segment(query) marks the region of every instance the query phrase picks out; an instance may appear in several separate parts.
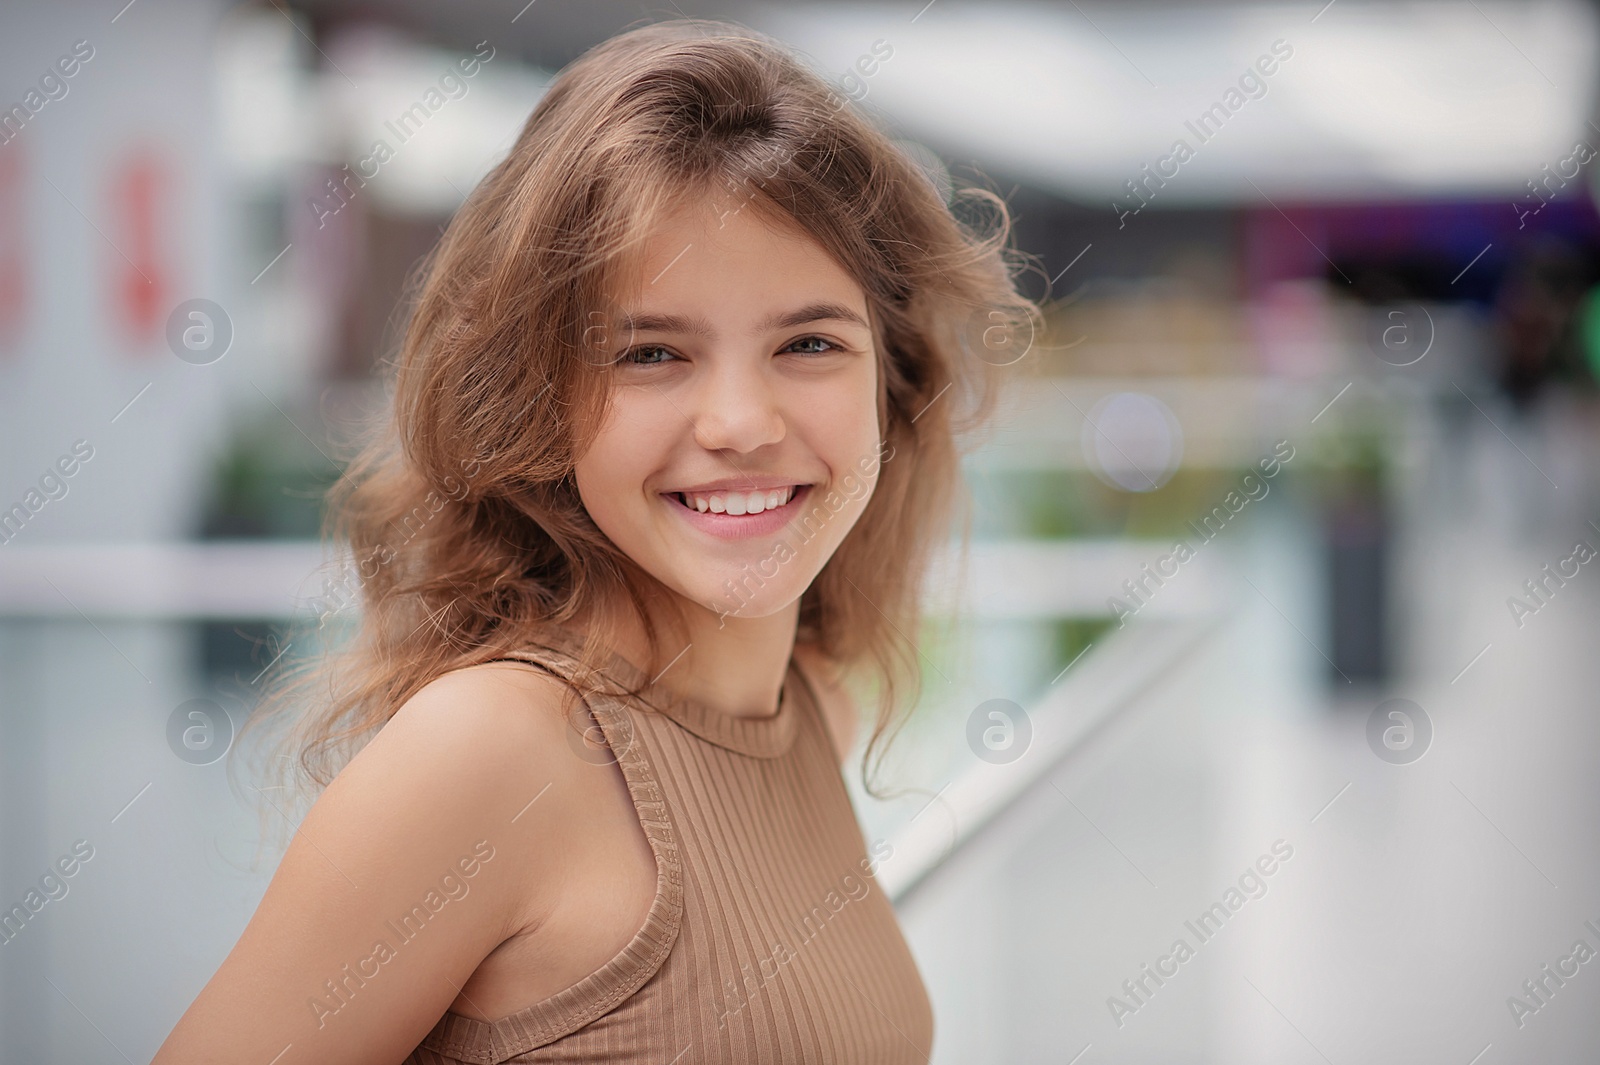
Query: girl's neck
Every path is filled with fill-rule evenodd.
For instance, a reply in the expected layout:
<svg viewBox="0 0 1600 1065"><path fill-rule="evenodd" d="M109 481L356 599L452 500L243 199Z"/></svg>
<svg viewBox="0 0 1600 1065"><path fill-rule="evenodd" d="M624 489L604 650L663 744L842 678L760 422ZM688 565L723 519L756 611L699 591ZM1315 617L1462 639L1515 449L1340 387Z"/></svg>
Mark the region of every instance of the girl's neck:
<svg viewBox="0 0 1600 1065"><path fill-rule="evenodd" d="M673 596L682 608L683 624L679 624L671 610L659 609L653 614L660 642L660 655L651 672L652 680L688 700L735 717L759 717L775 715L795 642L799 608L798 600L770 616L751 618L723 617L699 605ZM616 642L611 649L643 670L650 668L650 655L643 622L631 606L609 611Z"/></svg>

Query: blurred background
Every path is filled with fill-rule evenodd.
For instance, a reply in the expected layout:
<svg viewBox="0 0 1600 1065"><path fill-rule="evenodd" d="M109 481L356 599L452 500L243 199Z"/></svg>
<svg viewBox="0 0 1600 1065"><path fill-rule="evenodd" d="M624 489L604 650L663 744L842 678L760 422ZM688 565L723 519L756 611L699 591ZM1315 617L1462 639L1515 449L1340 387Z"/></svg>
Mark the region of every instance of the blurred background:
<svg viewBox="0 0 1600 1065"><path fill-rule="evenodd" d="M936 1062L1403 1063L1589 1062L1599 1054L1600 808L1597 623L1600 619L1600 286L1596 7L1576 0L1292 3L704 3L132 0L66 2L0 11L0 673L0 1060L19 1063L147 1061L237 939L277 859L221 761L271 665L348 632L357 607L317 523L351 425L385 400L376 370L399 336L401 286L474 184L506 150L555 72L591 45L638 22L682 15L731 18L788 40L947 188L981 183L1006 197L1035 268L1020 283L1049 306L1047 329L987 351L1014 374L998 426L966 465L975 516L968 567L942 566L924 642L924 695L879 778L898 794L874 799L849 777L867 838L894 845L883 871L936 1004ZM77 873L43 898L40 878L75 853Z"/></svg>

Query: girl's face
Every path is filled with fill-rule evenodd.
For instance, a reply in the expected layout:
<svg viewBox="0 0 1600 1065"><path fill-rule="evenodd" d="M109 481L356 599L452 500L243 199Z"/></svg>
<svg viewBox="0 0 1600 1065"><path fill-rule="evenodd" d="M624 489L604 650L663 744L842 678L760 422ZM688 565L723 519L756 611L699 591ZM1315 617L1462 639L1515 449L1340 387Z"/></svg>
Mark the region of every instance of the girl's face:
<svg viewBox="0 0 1600 1065"><path fill-rule="evenodd" d="M642 264L619 295L620 320L605 355L616 360L610 407L596 439L576 464L576 483L583 503L598 527L637 564L671 591L720 615L742 618L768 616L796 602L860 516L876 483L881 456L876 408L877 364L864 292L821 246L792 223L766 220L750 205L710 202L682 209L664 219L643 245Z"/></svg>

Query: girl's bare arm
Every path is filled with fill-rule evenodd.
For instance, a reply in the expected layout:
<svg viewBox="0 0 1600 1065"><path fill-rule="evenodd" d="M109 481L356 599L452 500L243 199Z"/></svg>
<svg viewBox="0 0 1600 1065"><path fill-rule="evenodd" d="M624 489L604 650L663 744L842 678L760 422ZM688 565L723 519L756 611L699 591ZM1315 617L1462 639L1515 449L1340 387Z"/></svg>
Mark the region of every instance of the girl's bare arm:
<svg viewBox="0 0 1600 1065"><path fill-rule="evenodd" d="M574 824L561 803L562 776L581 763L567 752L557 682L514 666L484 665L444 675L411 698L329 785L299 826L257 909L231 952L170 1034L151 1065L212 1065L219 1061L395 1065L411 1052L452 1003L481 960L512 933L536 926L555 894L556 864L540 857L564 853L562 834ZM526 806L546 783L553 784L543 801Z"/></svg>

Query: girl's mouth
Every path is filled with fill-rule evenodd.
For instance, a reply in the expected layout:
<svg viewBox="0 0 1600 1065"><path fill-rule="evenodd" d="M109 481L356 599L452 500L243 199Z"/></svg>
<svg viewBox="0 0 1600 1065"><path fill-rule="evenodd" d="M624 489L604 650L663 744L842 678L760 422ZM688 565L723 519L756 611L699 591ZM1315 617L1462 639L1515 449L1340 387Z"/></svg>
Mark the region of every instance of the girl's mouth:
<svg viewBox="0 0 1600 1065"><path fill-rule="evenodd" d="M807 483L752 490L722 489L711 491L678 491L662 493L663 498L671 502L673 510L698 529L720 539L732 540L776 534L801 512L803 503L813 487Z"/></svg>
<svg viewBox="0 0 1600 1065"><path fill-rule="evenodd" d="M736 516L759 514L767 510L775 510L788 504L799 489L804 486L790 485L766 490L739 491L735 490L723 490L712 492L678 492L669 494L687 508L703 513L725 514Z"/></svg>

